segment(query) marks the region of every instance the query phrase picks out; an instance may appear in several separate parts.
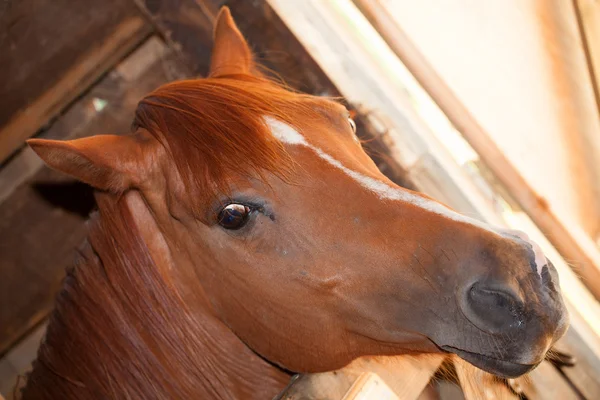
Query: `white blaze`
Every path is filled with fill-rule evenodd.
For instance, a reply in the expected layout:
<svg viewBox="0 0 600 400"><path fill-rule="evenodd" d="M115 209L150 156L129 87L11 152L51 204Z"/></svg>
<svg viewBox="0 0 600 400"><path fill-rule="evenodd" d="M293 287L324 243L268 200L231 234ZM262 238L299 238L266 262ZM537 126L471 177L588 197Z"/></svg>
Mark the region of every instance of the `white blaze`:
<svg viewBox="0 0 600 400"><path fill-rule="evenodd" d="M311 144L293 127L267 115L264 119L271 130L274 137L282 143L293 145L299 145L310 149L319 157L334 167L340 170L358 183L364 188L374 193L382 200L404 201L452 220L472 225L504 237L508 235L518 237L531 244L534 252L537 272L541 275L541 270L547 263L546 259L538 245L529 239L525 233L514 230L504 232L494 228L488 224L453 211L441 204L399 188L392 187L386 183L350 169L334 158L317 147Z"/></svg>

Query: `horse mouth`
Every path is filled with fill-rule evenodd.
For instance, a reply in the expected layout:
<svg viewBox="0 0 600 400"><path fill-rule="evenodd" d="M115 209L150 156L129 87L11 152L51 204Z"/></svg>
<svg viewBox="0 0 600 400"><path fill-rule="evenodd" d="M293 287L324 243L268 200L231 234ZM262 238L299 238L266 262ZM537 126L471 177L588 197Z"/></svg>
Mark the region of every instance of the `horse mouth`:
<svg viewBox="0 0 600 400"><path fill-rule="evenodd" d="M470 352L449 346L442 346L441 348L446 351L456 354L461 358L475 366L490 373L503 378L516 378L534 369L540 363L532 364L522 364L505 361L480 354Z"/></svg>

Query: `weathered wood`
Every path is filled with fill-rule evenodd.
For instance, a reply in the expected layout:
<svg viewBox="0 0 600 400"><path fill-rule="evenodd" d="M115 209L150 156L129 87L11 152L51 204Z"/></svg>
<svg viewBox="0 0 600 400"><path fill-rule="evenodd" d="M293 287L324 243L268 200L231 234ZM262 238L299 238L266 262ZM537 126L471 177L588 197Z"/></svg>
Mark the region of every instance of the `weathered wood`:
<svg viewBox="0 0 600 400"><path fill-rule="evenodd" d="M600 112L600 2L592 0L575 0L576 11L588 62L593 85L594 85L595 99ZM600 233L599 231L596 239L600 241Z"/></svg>
<svg viewBox="0 0 600 400"><path fill-rule="evenodd" d="M0 164L22 145L24 141L45 125L65 107L150 34L151 28L137 8L130 1L109 0L98 2L84 2L69 0L25 0L14 3L0 18L0 63L2 70L0 77Z"/></svg>
<svg viewBox="0 0 600 400"><path fill-rule="evenodd" d="M447 356L440 354L436 355L407 356L393 357L367 357L358 359L340 370L323 373L302 375L294 380L277 398L281 400L340 400L347 396L352 387L360 377L369 372L375 374L396 394L399 399L408 400L417 399ZM363 385L368 382L363 382L356 386ZM374 400L379 397L373 397Z"/></svg>
<svg viewBox="0 0 600 400"><path fill-rule="evenodd" d="M205 76L208 72L210 60L210 53L212 46L213 21L218 11L221 1L193 0L134 0L140 9L152 22L171 48L175 49L176 53L194 76Z"/></svg>
<svg viewBox="0 0 600 400"><path fill-rule="evenodd" d="M192 72L204 76L208 71L212 41L212 22L221 6L226 5L230 7L232 15L240 30L248 40L258 62L267 67L267 73L271 72L280 77L292 87L302 92L320 95L339 96L339 92L299 42L265 0L251 2L240 0L134 0L154 23L157 29L178 52Z"/></svg>
<svg viewBox="0 0 600 400"><path fill-rule="evenodd" d="M524 394L529 399L560 400L576 400L580 399L579 393L574 390L565 379L563 379L559 371L548 361L544 361L526 377L521 379Z"/></svg>
<svg viewBox="0 0 600 400"><path fill-rule="evenodd" d="M567 332L564 338L559 341L555 347L559 350L569 354L575 355L575 365L560 368L562 374L567 377L577 391L586 399L600 399L600 361L591 349L590 350L578 331L572 325ZM595 350L600 350L600 344L596 344Z"/></svg>
<svg viewBox="0 0 600 400"><path fill-rule="evenodd" d="M93 204L89 188L44 167L40 170L26 183L17 188L0 206L0 297L0 354L4 352L10 345L46 315L52 306L55 293L58 289L66 267L72 264L75 248L80 245L86 234L84 222ZM141 52L156 52L152 63L147 62L144 73L137 72L137 78L127 81L124 67L106 77L52 125L44 135L48 138L71 138L104 133L125 133L129 131L135 107L140 98L161 84L171 80L173 70L177 70L176 64L165 55L163 50L156 51L156 39L131 55L136 58Z"/></svg>
<svg viewBox="0 0 600 400"><path fill-rule="evenodd" d="M0 168L0 204L19 186L38 171L44 164L40 157L27 146L25 146ZM149 67L153 63L167 52L167 48L162 40L155 36L147 40L143 46L143 51L136 51L116 66L114 72L125 82L132 82L139 78ZM55 123L63 128L42 131L37 137L48 139L66 139L76 136L87 126L88 120L95 117L95 107L102 106L103 99L97 98L96 102L85 108L74 106L67 116L77 123L68 123L65 117ZM168 63L163 66L172 70L168 72L169 77L190 76L187 72L183 75L177 70L184 70L177 63ZM78 117L74 117L74 110L80 110ZM168 67L172 65L175 69Z"/></svg>
<svg viewBox="0 0 600 400"><path fill-rule="evenodd" d="M342 400L367 400L374 399L397 400L401 400L379 376L371 372L365 372L356 380L349 390L344 396Z"/></svg>

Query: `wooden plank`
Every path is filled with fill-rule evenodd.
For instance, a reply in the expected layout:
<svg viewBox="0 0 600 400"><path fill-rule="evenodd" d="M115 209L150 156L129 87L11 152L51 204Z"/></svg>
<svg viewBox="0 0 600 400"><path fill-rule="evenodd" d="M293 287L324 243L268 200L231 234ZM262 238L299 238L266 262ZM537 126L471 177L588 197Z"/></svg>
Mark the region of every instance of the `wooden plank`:
<svg viewBox="0 0 600 400"><path fill-rule="evenodd" d="M193 75L205 76L208 72L210 61L210 53L212 46L213 21L223 1L213 0L134 0L140 9L152 22L168 44L174 49L182 61Z"/></svg>
<svg viewBox="0 0 600 400"><path fill-rule="evenodd" d="M331 400L341 400L347 395L360 377L369 372L377 375L396 395L401 400L413 400L418 398L444 360L447 355L432 355L387 357L369 357L359 358L340 370L329 372L303 375L294 380L276 399L283 400L301 399L310 400L326 399ZM380 397L372 397L377 400Z"/></svg>
<svg viewBox="0 0 600 400"><path fill-rule="evenodd" d="M16 189L0 206L0 279L0 303L11 307L0 307L0 354L46 315L52 306L54 296L59 287L66 267L72 264L74 257L74 250L86 236L84 221L93 204L90 189L44 167L33 175L31 179ZM130 56L137 57L139 53L157 52L152 62L146 62L147 68L143 73L136 72L137 78L128 80L122 76L133 76L124 72L125 68L107 76L79 101L72 106L44 135L48 138L72 138L95 134L128 132L136 105L140 98L158 86L170 80L178 68L169 53L156 50L156 39L153 39ZM140 62L132 64L137 68Z"/></svg>
<svg viewBox="0 0 600 400"><path fill-rule="evenodd" d="M371 372L365 372L355 382L349 390L344 396L342 400L367 400L371 399L390 400L401 400L379 376Z"/></svg>
<svg viewBox="0 0 600 400"><path fill-rule="evenodd" d="M0 65L4 66L0 79L0 164L24 143L23 142L46 124L102 75L150 34L151 27L132 3L115 0L96 2L80 2L69 0L25 0L14 4L0 19Z"/></svg>
<svg viewBox="0 0 600 400"><path fill-rule="evenodd" d="M559 350L575 356L575 365L560 368L561 374L568 378L575 389L586 399L600 399L600 359L593 353L600 350L600 343L596 343L595 348L590 349L585 341L575 328L580 324L574 325L572 324L564 337L554 346Z"/></svg>
<svg viewBox="0 0 600 400"><path fill-rule="evenodd" d="M497 178L508 190L542 230L549 237L556 248L577 267L577 273L581 275L583 282L596 297L600 300L600 252L591 239L580 227L565 223L548 206L545 200L537 194L514 166L509 162L504 154L435 70L396 23L385 8L376 0L354 0L355 3L378 31L386 42L451 121L486 163Z"/></svg>
<svg viewBox="0 0 600 400"><path fill-rule="evenodd" d="M251 2L240 0L134 0L153 22L157 29L178 52L194 74L205 75L208 71L212 41L212 23L221 5L225 4L229 6L234 19L251 46L257 60L292 87L303 92L320 95L338 96L339 92L299 42L266 1Z"/></svg>
<svg viewBox="0 0 600 400"><path fill-rule="evenodd" d="M567 381L563 378L558 370L552 366L550 362L544 360L536 369L529 373L527 377L520 379L523 392L528 399L561 400L578 400L581 398L579 393L573 390Z"/></svg>
<svg viewBox="0 0 600 400"><path fill-rule="evenodd" d="M26 145L0 168L0 204L19 186L38 171L45 163ZM167 49L162 41L155 35L145 42L143 51L136 51L116 66L115 71L124 81L129 82L138 79L158 57L164 56ZM95 116L94 105L88 109L83 109L76 126L65 128L70 129L60 133L60 137L56 136L57 129L43 131L37 137L42 138L55 138L66 139L81 133L77 131L87 126L87 121ZM183 75L177 71L183 69L178 66L168 73L171 79L190 75L186 71ZM64 119L60 124L65 124Z"/></svg>

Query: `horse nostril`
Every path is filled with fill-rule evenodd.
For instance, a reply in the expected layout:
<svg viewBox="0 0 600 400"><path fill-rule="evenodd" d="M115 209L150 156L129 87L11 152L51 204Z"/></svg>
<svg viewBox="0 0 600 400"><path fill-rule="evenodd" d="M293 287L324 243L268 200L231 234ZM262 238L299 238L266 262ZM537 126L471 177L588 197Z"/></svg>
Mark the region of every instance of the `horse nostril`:
<svg viewBox="0 0 600 400"><path fill-rule="evenodd" d="M507 330L521 327L523 324L523 308L522 303L514 293L508 288L496 285L492 286L488 286L476 283L469 289L464 302L461 307L466 317L479 328L490 333L499 333Z"/></svg>

